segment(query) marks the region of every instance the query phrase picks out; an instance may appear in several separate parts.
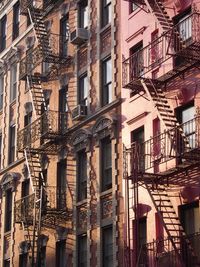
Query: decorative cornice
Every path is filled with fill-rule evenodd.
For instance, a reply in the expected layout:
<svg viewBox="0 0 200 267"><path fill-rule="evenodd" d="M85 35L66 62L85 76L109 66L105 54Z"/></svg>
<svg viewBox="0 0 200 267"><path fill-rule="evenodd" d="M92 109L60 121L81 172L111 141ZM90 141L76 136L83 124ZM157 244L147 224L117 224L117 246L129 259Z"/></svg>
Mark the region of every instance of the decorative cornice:
<svg viewBox="0 0 200 267"><path fill-rule="evenodd" d="M75 153L81 150L85 149L86 151L86 152L90 150L90 144L91 132L89 130L83 129L79 129L81 130L76 131L73 135L71 139L71 144Z"/></svg>
<svg viewBox="0 0 200 267"><path fill-rule="evenodd" d="M7 190L11 189L12 192L15 191L16 187L16 183L19 179L21 175L19 173L12 172L4 174L0 183L1 191L2 189L3 195L4 195Z"/></svg>

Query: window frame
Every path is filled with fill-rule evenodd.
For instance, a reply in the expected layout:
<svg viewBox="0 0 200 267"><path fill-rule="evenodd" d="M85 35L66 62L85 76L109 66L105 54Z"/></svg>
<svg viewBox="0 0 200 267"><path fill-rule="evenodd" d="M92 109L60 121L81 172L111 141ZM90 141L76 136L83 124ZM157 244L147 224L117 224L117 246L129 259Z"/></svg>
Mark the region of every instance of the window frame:
<svg viewBox="0 0 200 267"><path fill-rule="evenodd" d="M84 234L78 235L77 238L77 255L78 253L77 257L78 255L77 263L78 263L77 267L80 266L85 266L83 265L87 266L87 243L88 237L87 239L87 235L85 232ZM86 245L86 251L84 250L82 250L80 249L80 245L83 245L83 247ZM83 244L81 242L83 239L83 243L86 243L86 244ZM84 264L84 265L81 264L85 263ZM81 261L84 260L83 262Z"/></svg>
<svg viewBox="0 0 200 267"><path fill-rule="evenodd" d="M16 140L16 125L14 124L15 125L11 125L9 128L9 147L8 160L8 164L10 164L14 162L15 160Z"/></svg>
<svg viewBox="0 0 200 267"><path fill-rule="evenodd" d="M7 15L5 15L1 18L0 23L0 51L1 53L4 49L5 51L6 46L7 32Z"/></svg>
<svg viewBox="0 0 200 267"><path fill-rule="evenodd" d="M12 211L13 207L12 198L12 190L11 188L7 190L6 189L5 196L5 219L4 228L5 232L7 232L11 231L12 227Z"/></svg>
<svg viewBox="0 0 200 267"><path fill-rule="evenodd" d="M87 199L87 178L88 180L87 173L87 165L88 161L87 157L87 153L85 149L78 151L76 156L77 180L77 200L78 202L83 200Z"/></svg>
<svg viewBox="0 0 200 267"><path fill-rule="evenodd" d="M110 55L109 56L102 60L101 67L102 73L102 84L101 89L102 87L101 94L101 105L104 106L112 102L113 98L112 81L112 59ZM110 63L111 70L109 74L108 70L109 71L108 67ZM107 81L107 80L110 75L111 79Z"/></svg>
<svg viewBox="0 0 200 267"><path fill-rule="evenodd" d="M18 83L17 76L17 63L16 63L12 65L10 71L10 103L11 103L16 100L17 94L17 81Z"/></svg>
<svg viewBox="0 0 200 267"><path fill-rule="evenodd" d="M112 149L112 141L110 138L110 136L104 137L106 138L101 139L100 146L100 163L101 181L101 190L102 192L108 190L112 188ZM104 166L109 162L110 160L110 166ZM108 149L110 149L110 154L108 154ZM109 159L108 160L108 155L111 158ZM109 146L111 148L108 148L108 144ZM109 173L109 177L108 175Z"/></svg>
<svg viewBox="0 0 200 267"><path fill-rule="evenodd" d="M20 17L20 5L19 0L13 7L13 25L12 38L13 42L19 35L19 31Z"/></svg>
<svg viewBox="0 0 200 267"><path fill-rule="evenodd" d="M68 49L69 35L69 15L67 14L61 18L60 21L60 45L59 50L60 50L59 52L60 56L66 57L68 53Z"/></svg>
<svg viewBox="0 0 200 267"><path fill-rule="evenodd" d="M112 5L112 1L110 0L102 0L101 16L101 25L103 29L106 25L107 25L111 23L112 10L111 9ZM109 1L108 3L106 2Z"/></svg>
<svg viewBox="0 0 200 267"><path fill-rule="evenodd" d="M78 78L78 103L79 105L88 106L88 94L89 88L88 88L89 86L87 72L83 74Z"/></svg>
<svg viewBox="0 0 200 267"><path fill-rule="evenodd" d="M112 260L111 264L114 264L113 263L113 255L114 257L113 250L113 225L108 225L104 227L102 227L101 232L102 249L102 267L106 267L108 266L107 263L108 265L107 257L110 256L108 257L112 256ZM107 231L111 231L112 239L112 244L106 244L109 240ZM109 252L109 249L106 248L111 245L111 248L112 254L108 254L107 256L107 252ZM114 265L110 265L112 266Z"/></svg>
<svg viewBox="0 0 200 267"><path fill-rule="evenodd" d="M88 2L87 0L83 0L79 2L78 9L78 28L82 28L87 29L89 24L88 11Z"/></svg>
<svg viewBox="0 0 200 267"><path fill-rule="evenodd" d="M67 164L67 160L65 159L63 159L57 162L57 197L57 208L60 209L65 209L66 207L66 198L67 186L66 179L67 171L66 173Z"/></svg>

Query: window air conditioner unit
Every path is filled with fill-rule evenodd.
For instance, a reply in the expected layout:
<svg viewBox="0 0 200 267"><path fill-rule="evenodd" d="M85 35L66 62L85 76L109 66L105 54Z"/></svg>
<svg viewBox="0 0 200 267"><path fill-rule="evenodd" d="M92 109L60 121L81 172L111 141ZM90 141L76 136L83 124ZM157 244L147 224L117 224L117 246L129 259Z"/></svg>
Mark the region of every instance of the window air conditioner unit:
<svg viewBox="0 0 200 267"><path fill-rule="evenodd" d="M89 33L87 29L83 28L77 28L77 29L72 32L71 31L70 39L72 44L79 45L83 43L88 40L89 36Z"/></svg>
<svg viewBox="0 0 200 267"><path fill-rule="evenodd" d="M77 107L72 110L72 120L78 120L85 117L86 115L87 117L87 106L83 105L78 105Z"/></svg>

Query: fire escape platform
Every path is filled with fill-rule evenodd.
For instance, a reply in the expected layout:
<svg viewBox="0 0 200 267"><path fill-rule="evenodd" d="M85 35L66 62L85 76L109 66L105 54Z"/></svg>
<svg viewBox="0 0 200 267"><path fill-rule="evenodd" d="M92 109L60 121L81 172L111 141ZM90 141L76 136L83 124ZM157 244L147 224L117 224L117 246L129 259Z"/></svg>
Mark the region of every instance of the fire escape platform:
<svg viewBox="0 0 200 267"><path fill-rule="evenodd" d="M159 38L155 40L145 47L141 49L135 53L130 57L123 62L123 87L126 88L131 89L133 94L139 94L144 91L140 81L142 79L148 83L148 80L151 79L155 84L159 84L159 86L166 85L166 83L179 76L183 77L184 73L188 70L194 67L198 67L200 63L200 13L193 13L183 21L173 27L168 31L164 32ZM164 74L158 77L154 78L152 76L152 72L163 65L166 61L169 64L173 65L173 68ZM187 28L184 33L179 33L179 26ZM178 60L178 63L175 61Z"/></svg>

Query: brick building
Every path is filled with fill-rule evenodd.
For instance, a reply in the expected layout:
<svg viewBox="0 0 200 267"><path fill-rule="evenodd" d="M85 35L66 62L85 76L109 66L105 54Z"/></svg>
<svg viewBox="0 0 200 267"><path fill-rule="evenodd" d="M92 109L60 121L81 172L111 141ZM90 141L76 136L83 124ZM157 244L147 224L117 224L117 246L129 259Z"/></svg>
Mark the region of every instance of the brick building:
<svg viewBox="0 0 200 267"><path fill-rule="evenodd" d="M123 226L122 167L121 116L121 77L119 19L120 2L116 0L110 1L91 0L69 1L55 1L3 0L0 4L0 150L1 201L0 266L26 267L41 266L55 267L74 266L123 266Z"/></svg>
<svg viewBox="0 0 200 267"><path fill-rule="evenodd" d="M125 100L122 105L123 122L122 133L122 138L124 145L124 185L126 225L126 249L125 266L199 266L200 262L199 247L200 243L199 180L199 104L200 91L199 86L199 59L200 7L198 1L179 1L134 0L130 1L122 1L121 14L124 20L121 20L122 52L123 63L122 78L123 88L121 97Z"/></svg>

